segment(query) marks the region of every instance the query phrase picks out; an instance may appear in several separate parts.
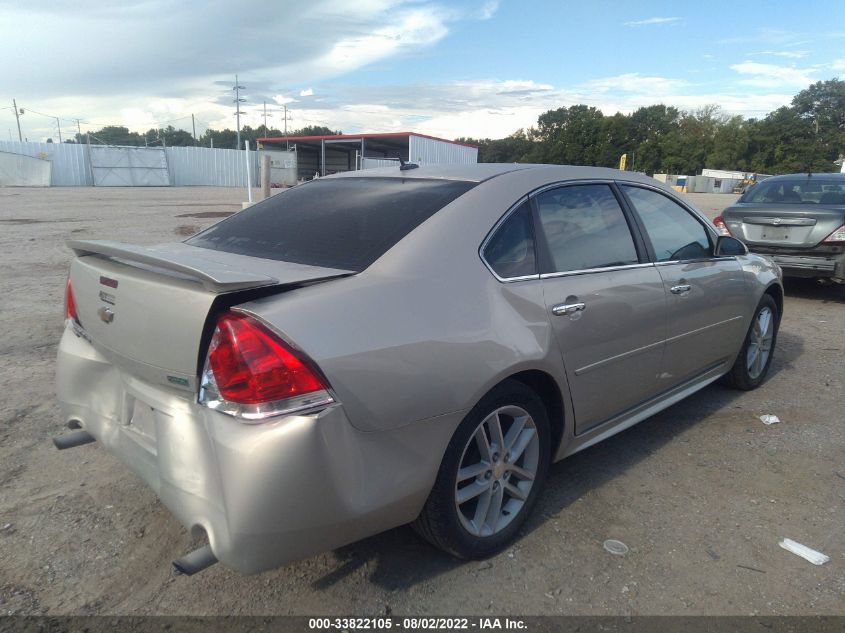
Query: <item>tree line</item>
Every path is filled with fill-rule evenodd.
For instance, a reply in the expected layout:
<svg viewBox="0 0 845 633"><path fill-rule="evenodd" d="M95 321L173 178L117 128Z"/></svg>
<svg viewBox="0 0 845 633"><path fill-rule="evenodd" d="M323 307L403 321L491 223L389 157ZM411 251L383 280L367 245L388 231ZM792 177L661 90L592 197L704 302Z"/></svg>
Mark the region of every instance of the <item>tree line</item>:
<svg viewBox="0 0 845 633"><path fill-rule="evenodd" d="M599 109L583 104L549 110L539 116L536 127L521 129L502 139L460 138L456 139L479 147L479 162L526 162L617 167L621 154L627 154L627 169L650 173L698 174L704 168L737 170L770 174L810 171L838 171L834 161L845 152L845 81L834 79L815 83L796 95L789 106L784 106L759 119L727 115L715 104L688 112L662 104L642 107L629 114L604 115ZM108 126L90 134L90 142L99 144L134 145L200 146L232 149L236 147L236 131L207 129L197 140L188 132L170 126L141 133L131 132L126 127ZM279 137L284 133L274 128L243 126L240 139L249 141L253 148L257 138L268 136ZM336 134L342 133L324 126L308 126L288 132L290 136ZM87 142L88 136L76 134L74 142Z"/></svg>
<svg viewBox="0 0 845 633"><path fill-rule="evenodd" d="M230 149L235 149L237 144L237 131L229 129L219 130L207 129L202 135L195 139L190 132L170 126L162 128L152 128L145 133L132 132L125 126L106 126L97 131L82 134L76 133L73 138L64 142L87 143L105 145L144 146L197 146ZM282 137L285 133L275 128L266 128L262 125L255 128L247 125L241 128L240 135L242 148L244 140L249 140L252 148L256 148L256 139L264 137ZM340 130L333 130L324 126L308 126L287 132L289 136L298 136L340 134Z"/></svg>
<svg viewBox="0 0 845 633"><path fill-rule="evenodd" d="M845 81L834 79L815 83L796 95L789 106L784 106L759 119L727 115L715 104L686 113L672 106L654 105L640 108L630 114L605 115L597 108L584 105L556 108L540 115L536 127L521 129L502 139L457 139L479 147L479 162L526 162L618 167L621 154L627 154L627 169L649 173L698 174L704 168L735 170L771 174L811 171L839 171L834 161L845 153Z"/></svg>

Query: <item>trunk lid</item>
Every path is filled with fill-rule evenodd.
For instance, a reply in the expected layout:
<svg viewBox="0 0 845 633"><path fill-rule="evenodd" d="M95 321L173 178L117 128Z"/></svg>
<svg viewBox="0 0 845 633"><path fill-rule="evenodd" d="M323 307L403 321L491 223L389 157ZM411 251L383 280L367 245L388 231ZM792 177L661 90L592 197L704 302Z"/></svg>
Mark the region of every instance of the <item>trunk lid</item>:
<svg viewBox="0 0 845 633"><path fill-rule="evenodd" d="M758 245L809 248L817 245L845 222L845 209L839 206L826 206L811 204L792 205L784 204L738 204L724 211L722 218L732 235L751 245Z"/></svg>
<svg viewBox="0 0 845 633"><path fill-rule="evenodd" d="M151 383L194 392L197 388L198 361L208 316L218 298L225 294L229 305L239 302L237 297L251 290L265 289L270 292L348 275L349 271L260 259L175 243L148 248L105 241L68 242L77 255L71 266L70 277L76 308L84 335L112 363L120 366L133 376Z"/></svg>

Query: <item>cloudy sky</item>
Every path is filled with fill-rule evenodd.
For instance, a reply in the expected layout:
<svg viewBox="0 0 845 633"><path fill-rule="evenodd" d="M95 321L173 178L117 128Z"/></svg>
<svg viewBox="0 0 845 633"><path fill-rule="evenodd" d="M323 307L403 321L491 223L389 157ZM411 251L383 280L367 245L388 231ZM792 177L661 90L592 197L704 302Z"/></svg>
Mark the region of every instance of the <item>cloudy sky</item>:
<svg viewBox="0 0 845 633"><path fill-rule="evenodd" d="M245 124L260 126L266 100L270 126L282 127L281 105L289 107L290 127L322 124L345 132L416 131L446 137L502 137L519 128L533 126L540 112L581 102L611 113L660 102L687 109L718 103L726 112L758 117L790 101L793 95L814 81L845 75L845 23L841 19L841 1L744 2L712 0L705 3L542 0L274 0L184 0L94 1L0 1L0 138L18 137L11 99L26 111L21 118L22 133L31 140L57 139L56 115L66 135L80 118L83 132L114 123L138 131L169 124L189 130L193 112L199 135L207 127L235 127L232 87L237 72L244 96Z"/></svg>

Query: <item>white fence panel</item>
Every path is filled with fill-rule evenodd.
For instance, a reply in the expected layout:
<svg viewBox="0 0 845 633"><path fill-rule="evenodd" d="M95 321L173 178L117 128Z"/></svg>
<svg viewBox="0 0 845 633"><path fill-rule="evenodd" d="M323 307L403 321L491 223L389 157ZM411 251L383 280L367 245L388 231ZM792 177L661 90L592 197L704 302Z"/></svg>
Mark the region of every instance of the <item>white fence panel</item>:
<svg viewBox="0 0 845 633"><path fill-rule="evenodd" d="M170 181L165 152L163 148L90 145L90 157L93 176L95 186L170 186Z"/></svg>
<svg viewBox="0 0 845 633"><path fill-rule="evenodd" d="M171 175L171 181L174 186L203 186L246 187L246 163L244 150L202 148L202 147L174 147L166 147L167 161ZM252 176L252 186L258 186L259 157L258 152L250 151L250 172Z"/></svg>
<svg viewBox="0 0 845 633"><path fill-rule="evenodd" d="M0 151L26 155L50 161L52 164L50 185L55 186L84 186L92 184L91 169L85 144L4 141L0 140Z"/></svg>
<svg viewBox="0 0 845 633"><path fill-rule="evenodd" d="M36 186L45 187L50 186L51 174L51 161L21 154L4 152L0 152L0 186Z"/></svg>

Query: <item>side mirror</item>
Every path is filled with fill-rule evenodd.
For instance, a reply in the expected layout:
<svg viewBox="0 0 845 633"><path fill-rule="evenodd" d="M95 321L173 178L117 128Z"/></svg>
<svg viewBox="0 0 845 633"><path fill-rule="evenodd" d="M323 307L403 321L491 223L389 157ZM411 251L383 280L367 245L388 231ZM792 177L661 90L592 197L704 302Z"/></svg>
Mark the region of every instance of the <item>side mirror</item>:
<svg viewBox="0 0 845 633"><path fill-rule="evenodd" d="M722 235L718 237L715 248L714 253L716 257L727 257L740 256L748 254L748 250L745 244L734 237Z"/></svg>

